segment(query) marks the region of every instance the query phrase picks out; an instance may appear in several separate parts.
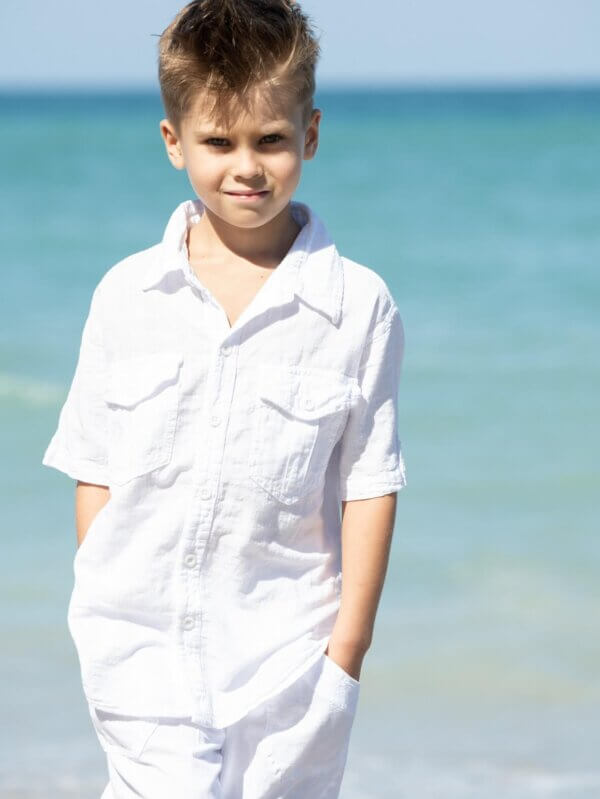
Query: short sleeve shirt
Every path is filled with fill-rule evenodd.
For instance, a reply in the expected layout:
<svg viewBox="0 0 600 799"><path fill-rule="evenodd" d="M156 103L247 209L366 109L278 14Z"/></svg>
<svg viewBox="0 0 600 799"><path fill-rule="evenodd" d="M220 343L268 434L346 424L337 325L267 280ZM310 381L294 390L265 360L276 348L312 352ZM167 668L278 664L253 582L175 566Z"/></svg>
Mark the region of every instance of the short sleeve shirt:
<svg viewBox="0 0 600 799"><path fill-rule="evenodd" d="M404 340L399 310L384 280L374 270L341 256L321 220L306 204L292 201L291 211L301 227L292 246L232 326L219 302L190 268L186 232L204 213L200 199L182 201L171 214L161 241L116 263L103 275L92 295L73 379L42 462L76 479L110 487L110 497L92 521L74 559L74 584L68 611L68 626L79 656L83 689L88 701L104 709L143 716L187 716L214 728L226 727L297 678L321 656L332 631L341 599L341 500L364 499L398 491L406 482L397 424L397 399Z"/></svg>

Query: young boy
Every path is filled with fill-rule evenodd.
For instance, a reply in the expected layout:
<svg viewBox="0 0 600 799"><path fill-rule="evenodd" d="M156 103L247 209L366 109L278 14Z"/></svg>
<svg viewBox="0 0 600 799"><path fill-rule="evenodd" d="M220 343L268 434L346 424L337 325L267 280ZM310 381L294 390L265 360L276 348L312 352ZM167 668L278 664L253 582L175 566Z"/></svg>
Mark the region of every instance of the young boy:
<svg viewBox="0 0 600 799"><path fill-rule="evenodd" d="M83 687L96 733L107 757L110 780L102 799L170 799L334 799L339 793L359 691L362 660L369 646L387 563L398 491L406 484L395 415L404 331L398 309L383 279L374 271L340 255L320 219L304 204L292 200L304 161L315 156L321 112L312 107L318 46L305 15L293 0L197 0L184 7L160 37L159 78L166 116L159 125L172 166L186 171L197 198L184 201L173 211L160 242L119 262L107 271L93 292L73 381L42 462L76 479L77 549L68 624L79 655Z"/></svg>

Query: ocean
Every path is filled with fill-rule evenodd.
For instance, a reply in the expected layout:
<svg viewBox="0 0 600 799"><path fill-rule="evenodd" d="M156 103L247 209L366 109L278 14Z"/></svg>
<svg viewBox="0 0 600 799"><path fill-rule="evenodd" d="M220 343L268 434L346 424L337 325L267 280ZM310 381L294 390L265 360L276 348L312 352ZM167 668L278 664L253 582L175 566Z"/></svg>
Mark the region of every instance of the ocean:
<svg viewBox="0 0 600 799"><path fill-rule="evenodd" d="M309 203L327 224L343 254L380 272L394 295L403 319L407 344L399 396L400 434L409 484L400 492L392 551L371 647L366 656L341 799L592 799L600 798L600 424L600 87L542 88L499 89L323 89L316 98L323 115L318 156L305 164L296 199ZM75 550L74 481L40 464L73 374L91 292L106 270L124 256L158 242L173 207L194 195L185 173L172 169L157 126L164 113L157 93L90 93L4 93L0 98L2 305L0 388L2 446L3 550L0 561L1 689L0 796L6 799L97 799L106 783L106 767L81 691L77 656L66 625Z"/></svg>

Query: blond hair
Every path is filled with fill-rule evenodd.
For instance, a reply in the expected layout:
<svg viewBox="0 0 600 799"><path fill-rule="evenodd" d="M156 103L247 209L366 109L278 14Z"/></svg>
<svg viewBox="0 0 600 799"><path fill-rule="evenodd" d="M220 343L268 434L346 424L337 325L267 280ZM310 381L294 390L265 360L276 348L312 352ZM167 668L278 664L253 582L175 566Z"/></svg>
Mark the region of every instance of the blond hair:
<svg viewBox="0 0 600 799"><path fill-rule="evenodd" d="M179 135L182 120L189 114L199 91L205 90L207 96L212 98L211 113L224 115L234 100L247 100L251 89L263 83L280 88L287 97L292 92L302 105L303 124L308 124L313 107L316 65L320 54L320 47L308 17L294 0L193 0L180 11L159 37L158 73L161 95L166 115Z"/></svg>

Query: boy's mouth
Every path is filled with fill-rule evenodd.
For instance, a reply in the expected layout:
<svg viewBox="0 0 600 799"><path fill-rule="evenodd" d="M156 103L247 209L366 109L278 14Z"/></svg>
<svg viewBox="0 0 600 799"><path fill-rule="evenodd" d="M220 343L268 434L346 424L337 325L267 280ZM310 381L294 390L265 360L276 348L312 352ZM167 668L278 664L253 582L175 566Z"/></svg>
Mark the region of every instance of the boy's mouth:
<svg viewBox="0 0 600 799"><path fill-rule="evenodd" d="M258 199L265 196L269 193L266 189L261 191L246 191L224 192L228 195L239 199L246 200Z"/></svg>

